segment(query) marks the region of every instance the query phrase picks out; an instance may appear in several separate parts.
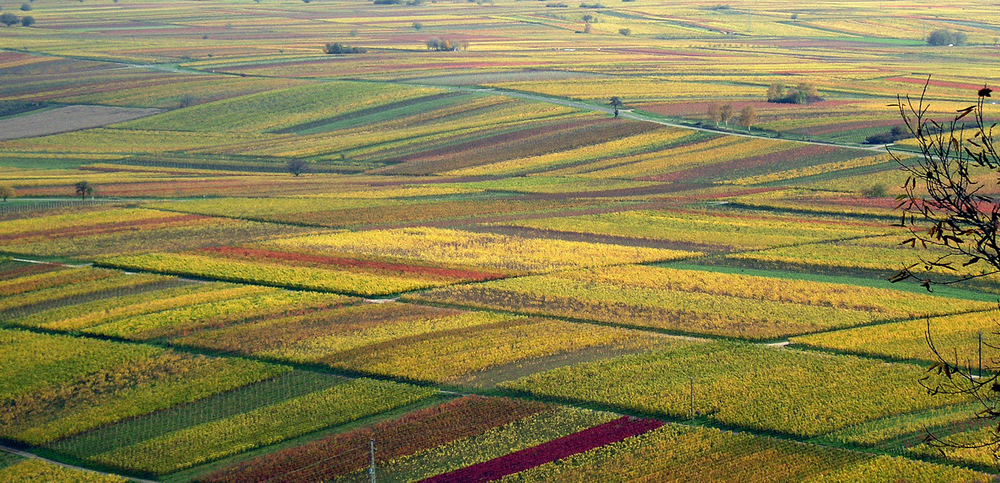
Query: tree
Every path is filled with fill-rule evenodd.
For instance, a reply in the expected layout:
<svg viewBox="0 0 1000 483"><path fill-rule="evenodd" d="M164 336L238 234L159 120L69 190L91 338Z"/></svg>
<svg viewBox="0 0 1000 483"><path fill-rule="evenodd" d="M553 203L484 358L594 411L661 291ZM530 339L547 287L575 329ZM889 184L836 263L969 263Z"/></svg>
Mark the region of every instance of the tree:
<svg viewBox="0 0 1000 483"><path fill-rule="evenodd" d="M620 28L618 32L619 32L619 34L624 36L628 36L631 34L631 30L628 28Z"/></svg>
<svg viewBox="0 0 1000 483"><path fill-rule="evenodd" d="M928 45L935 46L948 46L953 45L958 46L966 44L967 37L965 33L961 32L953 31L946 29L940 29L932 32L928 35L927 41Z"/></svg>
<svg viewBox="0 0 1000 483"><path fill-rule="evenodd" d="M348 46L349 45L338 43L328 43L324 45L324 52L328 54L349 54L364 53L368 51L364 48Z"/></svg>
<svg viewBox="0 0 1000 483"><path fill-rule="evenodd" d="M767 93L767 100L770 102L776 102L784 97L785 86L780 83L772 83L769 87Z"/></svg>
<svg viewBox="0 0 1000 483"><path fill-rule="evenodd" d="M739 117L739 121L740 125L747 129L748 134L752 125L756 123L757 118L757 114L755 109L751 105L747 105L742 109Z"/></svg>
<svg viewBox="0 0 1000 483"><path fill-rule="evenodd" d="M767 93L767 102L782 103L806 104L812 102L822 101L824 99L819 96L818 90L813 84L804 82L794 87L787 87L781 83L774 83L769 86Z"/></svg>
<svg viewBox="0 0 1000 483"><path fill-rule="evenodd" d="M31 16L26 16L21 19L21 22L22 26L27 27L34 25L35 21L35 19Z"/></svg>
<svg viewBox="0 0 1000 483"><path fill-rule="evenodd" d="M30 11L32 10L32 6L28 3L24 3L20 6L20 10L25 11Z"/></svg>
<svg viewBox="0 0 1000 483"><path fill-rule="evenodd" d="M292 174L296 177L305 172L306 172L308 167L306 161L299 159L294 159L287 162L286 168L288 172Z"/></svg>
<svg viewBox="0 0 1000 483"><path fill-rule="evenodd" d="M623 101L617 96L614 96L610 98L609 104L613 109L614 114L614 118L619 118L619 109L624 107Z"/></svg>
<svg viewBox="0 0 1000 483"><path fill-rule="evenodd" d="M423 27L422 23L418 22L413 22L412 25L413 29L416 30L421 30Z"/></svg>
<svg viewBox="0 0 1000 483"><path fill-rule="evenodd" d="M950 120L939 122L930 117L926 94L930 80L929 76L918 99L900 96L896 106L907 130L914 137L919 153L913 158L889 149L891 156L907 175L899 201L902 216L899 225L909 229L908 237L901 243L916 249L931 249L918 257L918 262L903 268L889 279L893 282L916 280L929 291L934 286L958 283L1000 273L1000 240L996 237L1000 223L1000 198L986 190L983 174L1000 174L1000 157L992 137L993 123L984 119L985 100L993 91L986 86L979 90L976 103L959 110ZM930 445L941 447L988 448L1000 456L1000 371L993 367L984 375L981 366L973 369L977 354L944 354L935 347L929 320L926 338L935 361L928 371L937 373L924 378L921 383L934 394L958 395L977 401L980 408L978 416L989 421L990 436L980 441L958 441L929 434L925 439Z"/></svg>
<svg viewBox="0 0 1000 483"><path fill-rule="evenodd" d="M709 104L707 113L709 118L714 124L717 127L721 119L721 106L719 102L714 102Z"/></svg>
<svg viewBox="0 0 1000 483"><path fill-rule="evenodd" d="M428 50L441 51L456 51L463 50L468 48L468 42L464 41L457 41L449 39L443 39L434 38L427 41L426 44Z"/></svg>
<svg viewBox="0 0 1000 483"><path fill-rule="evenodd" d="M9 27L18 23L20 19L17 15L7 12L0 15L0 23L2 23L6 26Z"/></svg>
<svg viewBox="0 0 1000 483"><path fill-rule="evenodd" d="M82 181L75 183L75 193L83 199L94 194L94 188L89 182L85 181Z"/></svg>
<svg viewBox="0 0 1000 483"><path fill-rule="evenodd" d="M3 202L7 202L8 198L15 197L17 193L13 187L6 185L2 185L4 186L0 186L0 197L2 197Z"/></svg>
<svg viewBox="0 0 1000 483"><path fill-rule="evenodd" d="M727 127L729 121L734 115L733 106L727 102L720 107L720 119Z"/></svg>

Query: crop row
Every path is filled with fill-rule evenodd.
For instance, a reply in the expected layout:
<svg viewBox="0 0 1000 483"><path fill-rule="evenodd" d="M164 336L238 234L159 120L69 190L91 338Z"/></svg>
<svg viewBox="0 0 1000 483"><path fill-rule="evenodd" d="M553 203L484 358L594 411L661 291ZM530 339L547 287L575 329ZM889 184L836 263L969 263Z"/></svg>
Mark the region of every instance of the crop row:
<svg viewBox="0 0 1000 483"><path fill-rule="evenodd" d="M499 398L485 398L477 396L467 396L459 399L409 413L399 418L343 433L299 446L252 459L204 477L206 481L231 482L254 480L283 475L274 481L289 481L326 480L363 469L367 463L367 445L370 440L377 440L376 464L381 466L395 459L420 452L454 441L471 437L548 409L540 403Z"/></svg>
<svg viewBox="0 0 1000 483"><path fill-rule="evenodd" d="M765 339L832 328L854 326L887 319L956 313L975 307L988 309L988 303L912 294L885 289L859 287L852 285L642 266L615 267L502 280L473 285L459 285L407 296L412 299L506 310L524 313L564 316L627 325L759 339Z"/></svg>
<svg viewBox="0 0 1000 483"><path fill-rule="evenodd" d="M536 446L620 418L617 414L564 407L556 407L549 410L524 417L473 436L462 438L410 455L397 458L379 467L379 478L389 481L414 481L453 471L504 456L511 453Z"/></svg>
<svg viewBox="0 0 1000 483"><path fill-rule="evenodd" d="M317 268L275 263L266 258L251 261L194 254L170 253L152 253L114 257L99 259L102 265L130 270L139 270L178 275L187 275L236 282L243 282L273 285L296 289L329 291L369 296L382 295L443 285L437 281L410 277L406 278L387 274L373 274L334 268Z"/></svg>
<svg viewBox="0 0 1000 483"><path fill-rule="evenodd" d="M8 453L1 453L0 458L0 481L11 482L44 481L71 481L81 483L123 483L130 481L125 478L94 472L75 469L34 458L21 458L12 456L9 464L4 465L4 459Z"/></svg>
<svg viewBox="0 0 1000 483"><path fill-rule="evenodd" d="M3 348L2 360L5 370L0 381L0 404L4 409L0 424L0 435L35 444L44 443L102 425L208 396L214 393L254 382L288 370L284 367L245 361L182 355L156 348L65 336L37 334L15 330L0 330L0 344Z"/></svg>
<svg viewBox="0 0 1000 483"><path fill-rule="evenodd" d="M989 311L933 318L924 318L870 327L865 327L792 338L793 343L861 354L910 360L937 361L927 342L929 336L935 347L950 363L974 369L978 368L976 356L981 334L983 343L982 360L988 369L990 362L996 359L996 311ZM961 360L955 360L952 354L962 354Z"/></svg>
<svg viewBox="0 0 1000 483"><path fill-rule="evenodd" d="M503 175L514 175L538 171L546 171L580 163L586 163L600 159L614 158L618 159L624 156L638 152L654 151L690 135L687 131L679 129L664 129L647 133L643 133L602 143L525 158L519 158L458 170L450 171L444 174L460 176Z"/></svg>
<svg viewBox="0 0 1000 483"><path fill-rule="evenodd" d="M704 428L675 425L667 425L647 433L509 476L502 481L513 482L560 481L762 481L794 481L827 482L884 479L888 481L904 480L981 481L984 475L969 470L886 456L873 456L832 448Z"/></svg>
<svg viewBox="0 0 1000 483"><path fill-rule="evenodd" d="M261 132L283 128L381 104L397 101L434 92L430 89L384 84L349 82L326 82L270 91L224 100L167 113L147 119L130 122L122 126L130 129L191 131L193 127L206 132ZM322 98L325 102L314 102L318 98Z"/></svg>
<svg viewBox="0 0 1000 483"><path fill-rule="evenodd" d="M449 482L478 481L493 481L508 475L609 444L633 437L662 426L664 422L653 419L639 419L623 416L623 417L532 447L513 452L498 458L469 466L424 480L436 483Z"/></svg>
<svg viewBox="0 0 1000 483"><path fill-rule="evenodd" d="M691 256L691 252L549 239L538 239L504 235L424 227L327 234L274 240L261 244L266 247L337 254L341 253L361 257L371 257L429 262L443 265L463 266L514 272L544 271L588 266L670 260Z"/></svg>
<svg viewBox="0 0 1000 483"><path fill-rule="evenodd" d="M695 415L731 425L802 436L815 436L875 418L948 404L949 398L931 395L911 381L923 372L921 368L906 364L891 364L849 356L822 355L731 343L678 343L673 348L561 368L505 383L501 386L535 395L611 405L652 414L685 417L690 415L692 385ZM867 390L871 387L887 388L876 394Z"/></svg>
<svg viewBox="0 0 1000 483"><path fill-rule="evenodd" d="M239 217L251 219L293 223L306 223L311 225L337 228L410 224L424 222L475 221L538 214L556 214L569 210L579 210L603 207L611 204L600 200L524 200L507 197L491 198L478 197L469 199L414 199L400 200L378 199L303 198L226 198L151 205L186 212ZM329 189L329 182L324 180L319 188Z"/></svg>
<svg viewBox="0 0 1000 483"><path fill-rule="evenodd" d="M739 249L762 248L844 238L885 234L890 230L880 224L840 221L831 222L821 218L778 216L758 212L734 213L707 211L675 210L656 211L625 211L614 213L516 220L503 223L509 225L585 234L606 235L681 243L690 243L715 247L719 249Z"/></svg>
<svg viewBox="0 0 1000 483"><path fill-rule="evenodd" d="M269 444L323 428L340 424L408 404L431 395L433 390L386 382L360 379L339 384L329 389L318 391L233 416L175 431L135 444L118 448L92 457L93 461L108 465L159 474L167 473L249 449Z"/></svg>
<svg viewBox="0 0 1000 483"><path fill-rule="evenodd" d="M655 345L659 338L636 331L523 317L442 309L404 304L368 304L258 322L198 332L185 337L173 339L173 343L262 356L297 362L317 363L337 368L422 380L444 382L468 381L481 371L561 354L569 354L586 350L638 349Z"/></svg>
<svg viewBox="0 0 1000 483"><path fill-rule="evenodd" d="M91 210L79 215L67 215L61 214L0 222L0 248L8 252L31 255L88 258L109 254L142 253L152 249L169 250L189 249L207 245L241 243L275 235L302 232L301 228L234 219L170 214L154 210L109 209Z"/></svg>

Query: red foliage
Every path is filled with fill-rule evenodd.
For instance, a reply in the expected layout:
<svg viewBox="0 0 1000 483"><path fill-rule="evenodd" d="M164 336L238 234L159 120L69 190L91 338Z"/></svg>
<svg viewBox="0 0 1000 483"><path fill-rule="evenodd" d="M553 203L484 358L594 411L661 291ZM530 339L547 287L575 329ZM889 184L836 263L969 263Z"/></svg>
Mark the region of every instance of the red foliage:
<svg viewBox="0 0 1000 483"><path fill-rule="evenodd" d="M265 480L278 482L321 481L363 469L368 465L368 441L376 439L376 463L381 464L397 458L463 438L483 433L488 430L545 410L546 406L540 403L502 398L487 398L479 396L468 396L436 406L412 412L398 419L336 435L297 447L265 455L239 464L204 477L203 481L224 482L261 481Z"/></svg>
<svg viewBox="0 0 1000 483"><path fill-rule="evenodd" d="M946 81L930 80L929 85L933 86L958 89L967 89L973 91L977 91L983 86L976 84L972 84ZM885 79L891 81L913 84L923 85L928 82L926 78L894 77Z"/></svg>
<svg viewBox="0 0 1000 483"><path fill-rule="evenodd" d="M319 255L282 252L261 249L234 247L209 247L201 250L208 252L220 254L227 257L257 260L277 260L310 265L331 266L350 268L355 268L380 272L394 272L404 275L426 276L450 279L481 281L503 278L505 274L412 265Z"/></svg>
<svg viewBox="0 0 1000 483"><path fill-rule="evenodd" d="M46 263L35 263L13 267L5 270L0 270L0 280L7 280L54 270L55 269L61 268L59 265Z"/></svg>
<svg viewBox="0 0 1000 483"><path fill-rule="evenodd" d="M511 453L495 459L436 476L422 481L435 483L456 482L491 481L550 462L632 437L660 427L665 423L654 419L635 419L626 416L606 423L529 448Z"/></svg>

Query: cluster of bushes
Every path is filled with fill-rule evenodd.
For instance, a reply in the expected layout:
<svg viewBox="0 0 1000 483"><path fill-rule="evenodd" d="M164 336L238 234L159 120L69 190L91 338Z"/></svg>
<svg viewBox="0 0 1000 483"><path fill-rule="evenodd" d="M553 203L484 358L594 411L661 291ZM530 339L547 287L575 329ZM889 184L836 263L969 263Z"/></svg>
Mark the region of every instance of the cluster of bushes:
<svg viewBox="0 0 1000 483"><path fill-rule="evenodd" d="M943 29L934 31L928 36L927 41L928 44L933 46L964 45L967 40L966 33Z"/></svg>
<svg viewBox="0 0 1000 483"><path fill-rule="evenodd" d="M910 136L909 132L901 126L894 126L890 131L883 133L870 136L867 137L864 142L866 144L887 144L892 143L898 140L906 138Z"/></svg>
<svg viewBox="0 0 1000 483"><path fill-rule="evenodd" d="M19 23L25 27L29 27L35 24L35 19L31 16L19 17L16 15L8 12L4 12L6 13L0 14L0 23L1 23L8 27L15 25Z"/></svg>
<svg viewBox="0 0 1000 483"><path fill-rule="evenodd" d="M350 46L339 43L329 43L325 44L324 48L324 52L328 54L349 54L364 53L368 51L363 48Z"/></svg>
<svg viewBox="0 0 1000 483"><path fill-rule="evenodd" d="M804 104L821 101L824 99L818 95L818 91L814 85L807 83L801 83L797 86L793 87L787 87L780 83L770 84L767 94L767 101L775 103L785 103Z"/></svg>
<svg viewBox="0 0 1000 483"><path fill-rule="evenodd" d="M456 51L468 49L468 42L464 41L457 41L449 39L441 39L435 38L427 41L426 44L428 50L439 51Z"/></svg>

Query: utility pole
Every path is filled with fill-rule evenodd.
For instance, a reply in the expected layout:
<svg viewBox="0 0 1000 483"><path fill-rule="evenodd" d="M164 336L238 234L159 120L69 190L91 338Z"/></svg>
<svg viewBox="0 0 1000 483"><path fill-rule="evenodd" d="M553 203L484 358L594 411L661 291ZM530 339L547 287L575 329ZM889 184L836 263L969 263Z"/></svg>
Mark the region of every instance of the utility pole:
<svg viewBox="0 0 1000 483"><path fill-rule="evenodd" d="M983 334L981 330L978 333L978 373L980 378L982 378L982 350L983 342L982 338Z"/></svg>
<svg viewBox="0 0 1000 483"><path fill-rule="evenodd" d="M689 391L690 397L689 401L690 403L689 412L689 416L692 421L695 417L694 400L694 382L693 377L689 377L690 387L690 393Z"/></svg>
<svg viewBox="0 0 1000 483"><path fill-rule="evenodd" d="M369 444L369 453L370 459L369 474L371 483L376 483L375 462L375 443L374 439L370 439Z"/></svg>

